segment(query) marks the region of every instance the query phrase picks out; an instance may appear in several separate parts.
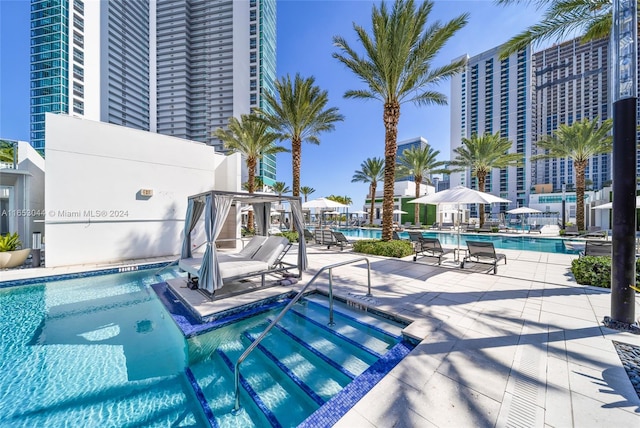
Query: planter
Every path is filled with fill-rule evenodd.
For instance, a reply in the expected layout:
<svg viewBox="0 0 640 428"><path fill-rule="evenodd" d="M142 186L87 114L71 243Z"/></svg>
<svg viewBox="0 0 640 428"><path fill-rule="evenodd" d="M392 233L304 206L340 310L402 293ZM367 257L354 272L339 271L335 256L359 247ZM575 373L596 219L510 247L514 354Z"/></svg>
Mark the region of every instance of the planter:
<svg viewBox="0 0 640 428"><path fill-rule="evenodd" d="M26 260L31 252L30 248L25 249L17 250L12 251L0 252L0 269L4 269L18 267L24 264Z"/></svg>

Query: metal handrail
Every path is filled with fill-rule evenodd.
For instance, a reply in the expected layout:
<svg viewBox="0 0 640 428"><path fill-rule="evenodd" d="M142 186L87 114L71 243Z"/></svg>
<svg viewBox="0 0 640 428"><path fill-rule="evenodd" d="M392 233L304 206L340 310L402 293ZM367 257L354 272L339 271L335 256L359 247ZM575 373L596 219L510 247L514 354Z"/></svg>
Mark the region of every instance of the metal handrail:
<svg viewBox="0 0 640 428"><path fill-rule="evenodd" d="M306 290L319 276L323 272L328 269L329 271L329 325L334 325L333 318L333 302L332 279L332 269L337 267L365 260L367 264L368 291L366 296L371 298L371 285L370 264L369 259L365 257L359 258L322 267L286 306L278 315L267 327L256 340L252 342L249 346L239 358L235 364L234 370L235 382L235 402L233 412L235 413L240 410L240 395L239 376L240 378L239 366L247 357L260 343L269 332L283 317L289 310L300 298Z"/></svg>

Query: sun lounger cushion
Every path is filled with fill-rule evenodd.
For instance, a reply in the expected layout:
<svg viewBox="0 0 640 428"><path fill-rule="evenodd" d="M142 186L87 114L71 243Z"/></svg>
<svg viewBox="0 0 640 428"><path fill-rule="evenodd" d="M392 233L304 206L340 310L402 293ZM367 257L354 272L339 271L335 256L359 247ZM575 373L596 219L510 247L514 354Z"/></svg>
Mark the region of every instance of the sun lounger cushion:
<svg viewBox="0 0 640 428"><path fill-rule="evenodd" d="M227 279L242 276L249 275L267 270L269 266L266 262L247 259L236 258L232 260L227 260L219 263L221 275L223 279ZM202 258L191 258L187 259L181 259L179 262L179 267L192 275L197 277L199 274L199 270L202 262Z"/></svg>

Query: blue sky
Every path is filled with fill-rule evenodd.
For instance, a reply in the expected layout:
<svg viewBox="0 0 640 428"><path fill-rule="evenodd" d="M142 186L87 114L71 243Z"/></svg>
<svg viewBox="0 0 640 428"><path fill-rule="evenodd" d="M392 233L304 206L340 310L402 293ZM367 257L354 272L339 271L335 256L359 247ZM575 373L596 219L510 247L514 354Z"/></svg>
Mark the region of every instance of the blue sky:
<svg viewBox="0 0 640 428"><path fill-rule="evenodd" d="M332 36L339 35L346 38L354 48L359 49L353 29L353 22L368 29L373 2L365 0L340 1L334 0L278 0L277 76L299 73L304 77L315 76L317 85L329 92L329 106L338 107L346 121L337 124L335 132L320 135L320 146L304 144L302 152L301 185L316 188L311 198L333 194L351 197L357 210L362 206L368 187L365 183L351 183L351 177L365 159L384 155L384 129L382 125L382 107L380 102L344 99L343 95L346 90L363 88L362 83L330 55L337 50L332 45ZM0 137L29 141L29 0L0 0ZM534 9L521 6L496 6L492 0L436 0L428 23L438 20L445 22L465 12L470 14L469 23L448 42L434 62L435 66L445 64L465 53L473 56L507 41L510 37L539 20L541 14ZM440 159L449 159L449 108L445 106L417 107L406 103L402 106L398 134L399 141L419 136L425 137L433 147L441 152ZM279 153L277 178L291 186L291 155ZM450 97L450 86L446 82L436 89Z"/></svg>

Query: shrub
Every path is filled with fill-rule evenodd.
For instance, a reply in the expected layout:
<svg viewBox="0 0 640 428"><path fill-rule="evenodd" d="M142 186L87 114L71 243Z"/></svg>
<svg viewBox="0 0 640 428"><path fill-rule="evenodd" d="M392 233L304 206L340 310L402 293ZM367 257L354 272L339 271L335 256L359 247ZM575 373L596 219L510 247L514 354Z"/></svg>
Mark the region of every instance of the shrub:
<svg viewBox="0 0 640 428"><path fill-rule="evenodd" d="M410 242L406 241L392 240L393 241L370 240L358 240L353 245L353 251L360 253L400 258L413 254L413 250Z"/></svg>
<svg viewBox="0 0 640 428"><path fill-rule="evenodd" d="M0 235L0 252L13 251L22 248L22 242L20 241L18 233L14 232L13 234L8 233L4 235Z"/></svg>
<svg viewBox="0 0 640 428"><path fill-rule="evenodd" d="M276 236L283 236L285 237L292 243L298 242L298 233L294 231L283 231L280 233L276 234Z"/></svg>
<svg viewBox="0 0 640 428"><path fill-rule="evenodd" d="M611 280L611 257L605 256L587 256L572 260L572 272L576 280L579 284L597 286L606 288L610 288ZM636 259L636 283L640 282L640 259Z"/></svg>

